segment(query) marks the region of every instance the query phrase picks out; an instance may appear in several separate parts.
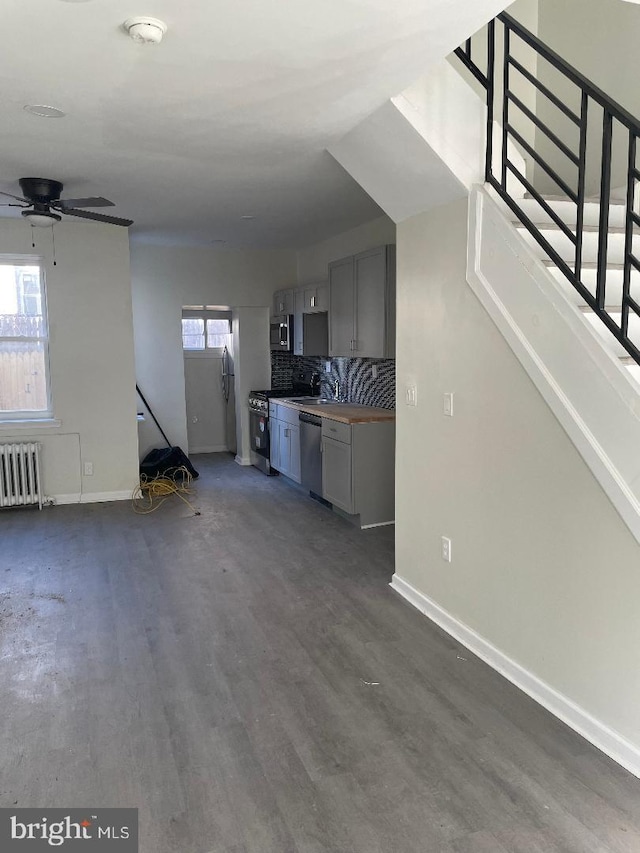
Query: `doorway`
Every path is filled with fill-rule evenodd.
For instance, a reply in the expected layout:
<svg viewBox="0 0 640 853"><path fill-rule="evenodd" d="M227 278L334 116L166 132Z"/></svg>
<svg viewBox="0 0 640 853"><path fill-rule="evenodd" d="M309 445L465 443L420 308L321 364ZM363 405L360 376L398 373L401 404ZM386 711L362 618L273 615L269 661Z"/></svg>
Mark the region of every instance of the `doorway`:
<svg viewBox="0 0 640 853"><path fill-rule="evenodd" d="M233 339L231 323L231 311L210 306L184 306L182 313L182 332L184 363L187 432L189 453L236 452L236 438Z"/></svg>

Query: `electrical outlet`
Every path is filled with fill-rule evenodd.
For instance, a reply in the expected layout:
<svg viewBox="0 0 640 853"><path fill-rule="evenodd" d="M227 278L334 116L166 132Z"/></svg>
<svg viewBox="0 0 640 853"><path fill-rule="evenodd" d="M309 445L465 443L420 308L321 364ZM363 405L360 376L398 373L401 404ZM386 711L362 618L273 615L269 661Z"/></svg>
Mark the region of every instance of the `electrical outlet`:
<svg viewBox="0 0 640 853"><path fill-rule="evenodd" d="M325 373L330 374L331 372L331 361L327 360L326 362L325 360Z"/></svg>
<svg viewBox="0 0 640 853"><path fill-rule="evenodd" d="M94 473L93 464L92 462L84 462L84 468L83 466L84 476L93 476Z"/></svg>
<svg viewBox="0 0 640 853"><path fill-rule="evenodd" d="M452 559L452 544L451 539L443 536L441 539L442 557L444 561L451 563Z"/></svg>
<svg viewBox="0 0 640 853"><path fill-rule="evenodd" d="M371 375L372 379L377 379L378 377L378 365L374 364L371 367Z"/></svg>
<svg viewBox="0 0 640 853"><path fill-rule="evenodd" d="M406 388L406 404L409 406L417 406L417 385L407 385Z"/></svg>
<svg viewBox="0 0 640 853"><path fill-rule="evenodd" d="M453 392L445 392L443 399L443 414L449 417L453 417Z"/></svg>

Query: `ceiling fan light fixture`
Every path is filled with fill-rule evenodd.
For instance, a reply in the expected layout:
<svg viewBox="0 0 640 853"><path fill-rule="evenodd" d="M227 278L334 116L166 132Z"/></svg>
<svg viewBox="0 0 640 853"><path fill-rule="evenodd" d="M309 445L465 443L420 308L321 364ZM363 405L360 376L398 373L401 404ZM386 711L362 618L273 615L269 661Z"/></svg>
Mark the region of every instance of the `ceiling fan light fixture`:
<svg viewBox="0 0 640 853"><path fill-rule="evenodd" d="M22 211L22 216L29 221L30 225L37 227L51 227L56 223L61 221L62 217L55 213L50 212L34 211L24 210L26 211Z"/></svg>
<svg viewBox="0 0 640 853"><path fill-rule="evenodd" d="M123 25L124 29L133 40L141 44L159 44L167 30L167 25L162 21L155 18L143 16L138 16L127 19Z"/></svg>

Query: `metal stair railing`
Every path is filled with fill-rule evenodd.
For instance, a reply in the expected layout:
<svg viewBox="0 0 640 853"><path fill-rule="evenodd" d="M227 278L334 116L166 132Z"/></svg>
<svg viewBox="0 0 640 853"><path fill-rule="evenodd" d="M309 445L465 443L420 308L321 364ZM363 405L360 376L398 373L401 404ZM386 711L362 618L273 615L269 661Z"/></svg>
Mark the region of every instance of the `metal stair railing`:
<svg viewBox="0 0 640 853"><path fill-rule="evenodd" d="M640 340L636 343L629 338L629 315L640 318L640 304L631 294L632 273L640 274L640 260L634 252L634 238L640 241L640 217L634 209L634 200L640 175L638 160L639 121L506 12L501 14L487 25L485 70L474 60L472 38L454 53L487 93L487 120L485 178L594 312L635 361L640 364ZM612 156L614 132L627 135L624 169L626 193L624 227L623 284L619 310L620 324L612 318L611 300L607 298L607 280L609 225L612 183ZM586 285L583 276L583 254L588 145L593 149L593 135L589 132L589 120L595 104L602 109L602 134L597 136L596 160L599 164L599 212L597 262L595 295ZM569 227L509 156L509 143L528 155L560 191L561 197L575 205L575 229ZM509 190L510 177L518 182L572 245L572 262L568 262L544 235ZM514 45L526 46L576 88L579 110L569 106L563 98L514 56ZM578 130L577 146L562 139L560 133L551 129L525 101L525 86L530 94L551 104ZM573 170L572 178L561 175L514 124L514 109L533 126L535 134L542 133L553 152L560 152ZM501 149L494 152L494 120L497 116L500 127ZM513 90L514 71L518 76L518 95Z"/></svg>

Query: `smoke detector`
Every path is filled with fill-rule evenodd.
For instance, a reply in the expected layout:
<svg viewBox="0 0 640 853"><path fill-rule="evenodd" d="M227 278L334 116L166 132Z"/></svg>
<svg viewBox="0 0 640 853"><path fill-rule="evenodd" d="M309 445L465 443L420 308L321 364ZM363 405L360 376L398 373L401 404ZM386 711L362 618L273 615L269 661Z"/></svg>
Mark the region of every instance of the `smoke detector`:
<svg viewBox="0 0 640 853"><path fill-rule="evenodd" d="M167 26L163 21L151 17L137 16L129 19L124 22L123 27L130 37L135 41L142 44L159 44L167 30Z"/></svg>

